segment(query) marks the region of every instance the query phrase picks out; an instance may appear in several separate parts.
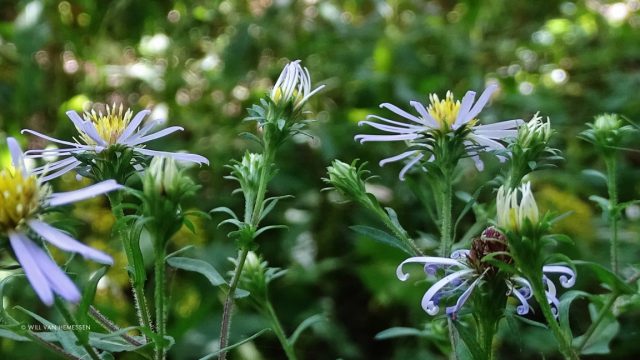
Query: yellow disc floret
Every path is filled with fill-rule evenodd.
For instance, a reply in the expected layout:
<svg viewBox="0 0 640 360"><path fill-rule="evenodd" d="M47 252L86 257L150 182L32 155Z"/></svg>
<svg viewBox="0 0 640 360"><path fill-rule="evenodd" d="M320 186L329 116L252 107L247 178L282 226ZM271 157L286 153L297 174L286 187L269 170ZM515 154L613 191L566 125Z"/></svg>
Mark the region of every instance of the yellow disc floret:
<svg viewBox="0 0 640 360"><path fill-rule="evenodd" d="M427 109L428 112L438 124L440 129L447 131L451 129L456 119L460 109L460 101L455 101L453 95L449 90L446 95L445 99L440 100L436 94L429 94L430 104Z"/></svg>
<svg viewBox="0 0 640 360"><path fill-rule="evenodd" d="M92 122L96 129L98 134L108 145L112 145L116 144L119 137L124 132L132 117L132 112L129 108L124 114L122 103L119 108L114 104L112 107L106 106L106 115L101 112L96 113L94 109L89 113L85 113L84 116L85 120ZM96 142L92 138L85 134L82 134L81 137L84 142L89 145L96 145Z"/></svg>
<svg viewBox="0 0 640 360"><path fill-rule="evenodd" d="M0 170L0 231L4 232L16 229L19 226L27 219L36 213L40 207L41 201L46 193L48 187L39 185L37 177L33 175L25 175L19 170L12 166L7 168Z"/></svg>

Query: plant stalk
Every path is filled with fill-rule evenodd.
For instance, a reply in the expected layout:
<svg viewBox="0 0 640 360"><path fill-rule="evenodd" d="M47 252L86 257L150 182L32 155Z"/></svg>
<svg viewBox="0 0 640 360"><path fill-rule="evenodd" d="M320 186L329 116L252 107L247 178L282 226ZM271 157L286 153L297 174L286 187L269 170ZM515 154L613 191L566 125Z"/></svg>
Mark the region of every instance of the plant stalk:
<svg viewBox="0 0 640 360"><path fill-rule="evenodd" d="M442 180L442 189L443 191L441 197L439 213L440 217L440 234L441 238L440 257L449 257L451 251L453 239L452 238L452 196L453 188L451 172L447 172Z"/></svg>
<svg viewBox="0 0 640 360"><path fill-rule="evenodd" d="M612 271L617 274L619 273L618 246L618 208L617 210L618 202L617 179L617 163L615 154L605 157L606 168L607 166L607 172L609 200L609 213L611 229L611 233L610 254Z"/></svg>
<svg viewBox="0 0 640 360"><path fill-rule="evenodd" d="M156 332L159 339L155 343L155 360L164 360L166 356L164 336L166 331L165 301L166 296L165 287L165 261L166 251L164 245L156 247L154 272L155 274L155 301L156 323Z"/></svg>
<svg viewBox="0 0 640 360"><path fill-rule="evenodd" d="M89 342L88 333L81 334L81 330L76 329L76 327L72 326L71 328L73 333L80 344L85 350L89 356L93 360L101 360L100 356L99 356L94 348L90 346ZM72 325L77 325L77 321L60 300L56 299L55 301L55 305L57 309L61 314L67 323L67 324Z"/></svg>
<svg viewBox="0 0 640 360"><path fill-rule="evenodd" d="M297 360L294 350L286 335L276 314L274 309L271 304L271 302L267 299L265 306L266 308L265 310L271 322L273 329L285 352L288 359L291 360Z"/></svg>

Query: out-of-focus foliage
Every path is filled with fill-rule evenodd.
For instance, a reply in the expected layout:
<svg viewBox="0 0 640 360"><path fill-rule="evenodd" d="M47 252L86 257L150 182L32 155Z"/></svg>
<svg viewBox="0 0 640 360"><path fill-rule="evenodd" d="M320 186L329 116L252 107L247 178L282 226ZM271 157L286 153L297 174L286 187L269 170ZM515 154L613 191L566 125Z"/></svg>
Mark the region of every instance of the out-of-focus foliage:
<svg viewBox="0 0 640 360"><path fill-rule="evenodd" d="M203 186L193 207L206 211L220 205L238 209L242 197L229 195L236 184L222 179L228 170L222 166L255 145L236 135L243 131L255 131L255 123L241 121L250 105L269 90L286 60L301 59L315 80L328 86L309 103L319 114L310 129L311 137L298 135L281 150L273 194L295 194L296 199L283 201L285 212L270 214L266 222L290 224L289 230L269 233L259 240L262 252L271 265L292 269L270 286L272 300L289 332L307 316L322 312L329 320L315 325L298 340L297 350L303 359L425 358L439 351L416 337L375 341L375 334L392 326L421 326L430 319L417 303L424 289L400 286L393 272L403 253L363 239L347 227L373 219L352 204L342 204L336 192L320 192L325 167L337 156L350 163L355 157L372 162L397 152L392 143L365 147L352 141L359 121L385 101L408 105L408 100L426 100L427 93L451 90L459 97L468 89L482 90L487 82L499 82L501 90L484 114L485 119L529 118L537 111L550 118L558 134L554 146L565 151L565 161L558 170L544 170L535 179L543 184L540 203L558 212L573 211L558 227L575 239L577 252L571 256L606 263L608 246L595 205L587 200L590 194L606 194L604 182L579 172L585 168L602 168L591 146L575 137L595 114L614 111L636 121L640 120L640 4L637 0L609 1L486 1L346 0L154 1L150 0L72 1L0 1L0 144L6 136L15 136L31 149L46 145L19 133L22 127L69 139L75 131L63 112L84 109L91 104L124 103L135 110L153 108L152 118L166 119L166 124L184 126L185 132L154 144L154 149L183 150L208 156L213 166L191 169L192 176ZM210 287L205 277L178 271L170 276L172 296L168 331L177 341L169 356L178 359L195 359L211 351L217 342L221 309L220 293ZM114 255L116 264L99 285L96 305L123 326L136 322L118 243L108 243L111 217L100 201L91 201L74 211L85 224L81 239ZM437 234L436 225L427 221L407 183L397 182L398 164L382 168L368 166L390 188L375 184L371 189L384 204L393 205L407 230L424 233L424 243ZM197 234L182 230L175 236L173 250L188 244L196 245L195 255L227 271L234 246L214 224L222 218L214 216L214 222L197 219ZM553 351L537 329L521 325L522 338L503 337L502 352L522 358L538 358L541 352ZM612 344L612 359L637 357L638 309L620 322L621 334ZM640 209L629 207L623 225L621 264L637 264ZM640 155L627 151L620 167L621 201L637 198ZM282 358L276 339L266 334L236 351L237 358ZM239 340L264 327L265 321L240 302L241 310L232 325L232 336ZM45 358L44 350L1 339L1 358ZM5 291L8 301L46 313L30 290L13 287ZM487 156L488 168L480 174L470 165L463 172L462 188L493 178L497 164ZM59 189L79 186L72 174L56 182ZM597 283L578 282L580 288L598 293ZM78 261L72 268L85 277L87 263ZM459 235L474 223L471 214L463 220ZM588 312L584 304L580 313L586 320Z"/></svg>

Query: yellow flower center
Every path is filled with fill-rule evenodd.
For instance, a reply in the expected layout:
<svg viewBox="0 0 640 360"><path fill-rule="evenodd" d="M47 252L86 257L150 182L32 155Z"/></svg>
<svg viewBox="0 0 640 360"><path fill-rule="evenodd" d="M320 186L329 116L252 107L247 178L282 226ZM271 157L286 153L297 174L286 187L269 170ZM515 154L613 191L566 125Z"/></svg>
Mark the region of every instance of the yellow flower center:
<svg viewBox="0 0 640 360"><path fill-rule="evenodd" d="M0 171L0 231L4 232L15 229L23 223L27 219L38 211L43 196L47 190L47 187L41 187L34 175L24 176L22 172L12 166L10 166Z"/></svg>
<svg viewBox="0 0 640 360"><path fill-rule="evenodd" d="M84 116L85 120L91 121L95 127L99 136L109 145L113 145L117 143L117 140L125 130L131 119L132 115L132 111L129 109L123 113L122 103L118 109L115 104L112 107L106 106L107 111L105 115L101 112L96 113L94 109L89 113L85 113ZM84 142L89 145L96 145L96 142L89 136L83 133L81 137Z"/></svg>
<svg viewBox="0 0 640 360"><path fill-rule="evenodd" d="M453 94L449 91L448 91L445 98L441 100L439 98L436 94L429 94L430 105L427 108L428 114L439 124L439 129L445 132L450 131L457 118L461 105L460 101L454 99ZM476 123L477 119L473 119L467 123L466 126L472 126Z"/></svg>

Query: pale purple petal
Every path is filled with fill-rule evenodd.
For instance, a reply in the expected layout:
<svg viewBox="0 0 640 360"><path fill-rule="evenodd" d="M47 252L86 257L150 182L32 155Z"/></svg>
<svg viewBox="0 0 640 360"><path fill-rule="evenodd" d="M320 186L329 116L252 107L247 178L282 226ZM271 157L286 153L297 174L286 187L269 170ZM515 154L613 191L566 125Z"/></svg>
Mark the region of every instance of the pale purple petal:
<svg viewBox="0 0 640 360"><path fill-rule="evenodd" d="M46 278L51 289L66 300L75 303L79 301L81 297L81 294L76 286L51 258L46 252L34 243L30 241L26 244L26 248L28 249L37 265L40 269L42 273Z"/></svg>
<svg viewBox="0 0 640 360"><path fill-rule="evenodd" d="M481 136L492 139L500 139L513 138L517 136L517 130L483 130L475 129L474 128L473 133L479 136Z"/></svg>
<svg viewBox="0 0 640 360"><path fill-rule="evenodd" d="M398 161L415 154L418 153L418 150L410 150L412 151L407 151L402 153L398 155L387 158L384 159L379 162L379 166L383 166L388 163Z"/></svg>
<svg viewBox="0 0 640 360"><path fill-rule="evenodd" d="M67 204L82 200L106 193L115 190L123 188L123 186L118 184L115 180L108 180L89 186L79 190L51 194L50 198L48 200L48 206L58 206Z"/></svg>
<svg viewBox="0 0 640 360"><path fill-rule="evenodd" d="M423 130L423 128L415 126L411 128L392 126L377 123L368 121L360 121L357 125L361 126L365 124L369 125L377 129L384 131L401 134L412 133Z"/></svg>
<svg viewBox="0 0 640 360"><path fill-rule="evenodd" d="M414 165L420 160L424 157L424 154L420 154L406 164L401 170L399 174L399 179L402 181L406 180L405 179L405 175L413 165Z"/></svg>
<svg viewBox="0 0 640 360"><path fill-rule="evenodd" d="M413 106L420 115L422 117L423 123L426 126L434 129L438 129L439 127L439 123L429 114L427 110L422 103L421 103L417 101L410 101L410 105Z"/></svg>
<svg viewBox="0 0 640 360"><path fill-rule="evenodd" d="M475 272L475 270L471 269L464 269L453 273L445 277L437 282L432 286L428 290L423 297L421 303L423 309L430 315L435 315L439 312L439 308L434 299L434 298L441 289L447 285L453 283L466 276Z"/></svg>
<svg viewBox="0 0 640 360"><path fill-rule="evenodd" d="M372 118L391 124L399 126L401 126L409 128L422 128L422 126L405 123L396 121L386 118L376 115L369 115L365 118L369 119Z"/></svg>
<svg viewBox="0 0 640 360"><path fill-rule="evenodd" d="M139 131L132 135L128 138L126 140L127 143L134 141L139 138L147 134L151 129L160 124L160 120L151 120L146 123Z"/></svg>
<svg viewBox="0 0 640 360"><path fill-rule="evenodd" d="M407 112L392 104L388 103L384 103L380 105L380 108L386 108L395 113L398 115L402 116L404 118L415 122L424 125L424 121L417 117Z"/></svg>
<svg viewBox="0 0 640 360"><path fill-rule="evenodd" d="M494 84L491 84L485 89L475 104L466 115L464 119L461 120L463 124L468 122L480 113L485 106L489 100L492 94L497 90L498 86Z"/></svg>
<svg viewBox="0 0 640 360"><path fill-rule="evenodd" d="M16 139L12 137L9 137L6 139L12 161L13 166L18 169L24 174L26 174L26 169L24 161L24 156L21 149L19 144Z"/></svg>
<svg viewBox="0 0 640 360"><path fill-rule="evenodd" d="M466 268L466 265L465 265L459 261L449 258L436 257L422 256L412 257L405 260L397 267L396 274L399 280L404 281L408 280L409 274L403 271L403 266L410 263L417 263L427 265L439 265L454 266Z"/></svg>
<svg viewBox="0 0 640 360"><path fill-rule="evenodd" d="M51 174L44 175L41 179L41 181L45 182L55 178L59 177L76 168L83 163L79 161L75 161L63 168Z"/></svg>
<svg viewBox="0 0 640 360"><path fill-rule="evenodd" d="M576 279L576 275L572 269L566 266L553 264L554 265L549 265L543 266L543 273L557 273L564 274L559 277L562 286L566 288L572 287L575 283Z"/></svg>
<svg viewBox="0 0 640 360"><path fill-rule="evenodd" d="M54 300L52 290L47 279L38 266L37 261L33 257L27 246L32 241L24 235L19 233L11 232L9 234L10 243L18 260L34 290L40 299L47 305L52 305Z"/></svg>
<svg viewBox="0 0 640 360"><path fill-rule="evenodd" d="M476 93L473 91L467 91L461 102L461 104L455 121L452 127L454 130L465 124L473 118L466 117L475 99Z"/></svg>
<svg viewBox="0 0 640 360"><path fill-rule="evenodd" d="M474 164L478 171L481 172L484 170L484 164L479 155L472 155L471 158L474 162Z"/></svg>
<svg viewBox="0 0 640 360"><path fill-rule="evenodd" d="M146 116L152 112L149 110L142 110L136 114L136 115L128 125L120 136L117 140L117 143L125 143L138 127Z"/></svg>
<svg viewBox="0 0 640 360"><path fill-rule="evenodd" d="M514 129L523 124L525 122L521 119L516 119L512 120L508 120L490 124L486 124L476 125L473 129L482 130L503 130Z"/></svg>
<svg viewBox="0 0 640 360"><path fill-rule="evenodd" d="M101 138L99 134L92 121L85 121L83 124L83 129L82 127L81 132L83 132L87 135L96 143L101 146L107 146L108 144L105 140Z"/></svg>
<svg viewBox="0 0 640 360"><path fill-rule="evenodd" d="M35 174L53 171L64 167L78 160L74 159L76 158L71 157L69 158L68 158L49 163L48 163L44 165L33 169L31 172Z"/></svg>
<svg viewBox="0 0 640 360"><path fill-rule="evenodd" d="M505 149L504 145L503 145L496 141L482 136L477 135L472 133L473 134L469 134L469 138L473 141L489 150L500 150Z"/></svg>
<svg viewBox="0 0 640 360"><path fill-rule="evenodd" d="M151 150L136 147L134 150L139 153L150 156L163 156L172 158L178 161L190 162L200 164L204 164L209 165L209 160L202 156L195 154L184 153L172 152L167 152Z"/></svg>
<svg viewBox="0 0 640 360"><path fill-rule="evenodd" d="M185 130L181 127L177 126L173 126L159 131L149 135L125 142L126 145L133 146L146 142L151 141L163 137L175 132Z"/></svg>
<svg viewBox="0 0 640 360"><path fill-rule="evenodd" d="M85 146L79 144L66 141L57 139L40 133L36 131L29 129L24 129L20 132L23 133L28 133L44 139L48 140L52 142L58 143L71 146L76 148L83 147Z"/></svg>
<svg viewBox="0 0 640 360"><path fill-rule="evenodd" d="M113 265L113 259L108 255L100 251L90 247L74 239L68 235L53 227L39 220L32 220L28 222L29 227L44 239L59 248L66 251L80 254L85 258L91 259L102 264Z"/></svg>
<svg viewBox="0 0 640 360"><path fill-rule="evenodd" d="M393 135L376 135L362 134L354 136L354 140L358 141L358 140L362 143L372 141L398 141L411 140L415 139L419 137L419 135L414 133L409 134Z"/></svg>
<svg viewBox="0 0 640 360"><path fill-rule="evenodd" d="M478 284L482 278L480 275L463 293L457 300L455 305L451 307L447 307L445 311L447 315L454 316L459 312L462 307L466 302L472 293L474 289Z"/></svg>
<svg viewBox="0 0 640 360"><path fill-rule="evenodd" d="M520 304L516 307L516 311L518 315L524 315L528 313L530 308L530 307L526 298L518 289L516 289L514 285L510 285L508 294L506 295L513 295L519 300Z"/></svg>

